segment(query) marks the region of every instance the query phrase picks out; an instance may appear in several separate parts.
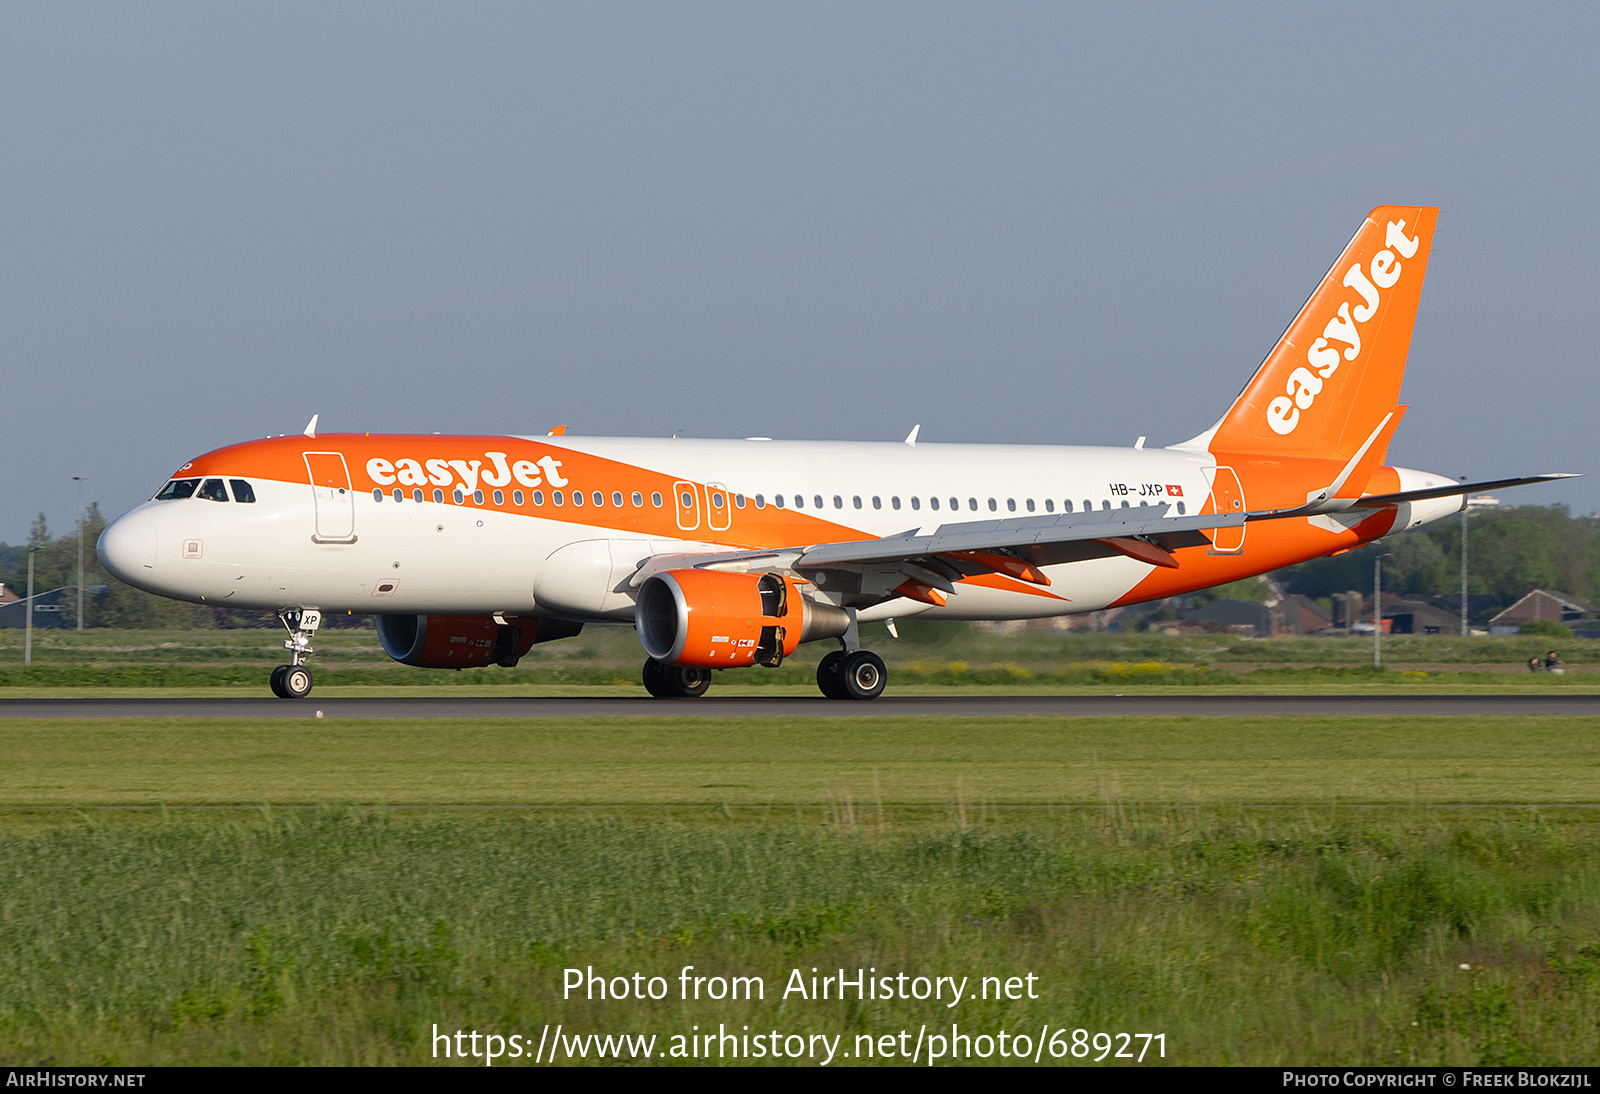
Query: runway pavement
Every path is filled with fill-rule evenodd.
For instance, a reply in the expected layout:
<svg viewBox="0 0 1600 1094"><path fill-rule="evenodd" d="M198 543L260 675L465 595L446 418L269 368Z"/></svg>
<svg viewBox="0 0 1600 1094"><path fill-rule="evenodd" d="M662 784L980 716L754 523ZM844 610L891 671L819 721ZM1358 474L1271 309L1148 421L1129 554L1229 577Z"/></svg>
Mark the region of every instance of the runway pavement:
<svg viewBox="0 0 1600 1094"><path fill-rule="evenodd" d="M1398 716L1487 715L1600 716L1600 695L1549 694L1461 695L1300 695L1212 696L1187 694L1120 696L991 696L959 693L948 696L885 696L873 702L830 701L821 697L706 697L696 700L657 700L646 697L497 697L489 696L335 697L286 700L264 697L0 698L0 718L314 718L319 710L329 719L428 718L672 717L749 718L928 716L986 718L1020 716L1158 716L1387 715Z"/></svg>

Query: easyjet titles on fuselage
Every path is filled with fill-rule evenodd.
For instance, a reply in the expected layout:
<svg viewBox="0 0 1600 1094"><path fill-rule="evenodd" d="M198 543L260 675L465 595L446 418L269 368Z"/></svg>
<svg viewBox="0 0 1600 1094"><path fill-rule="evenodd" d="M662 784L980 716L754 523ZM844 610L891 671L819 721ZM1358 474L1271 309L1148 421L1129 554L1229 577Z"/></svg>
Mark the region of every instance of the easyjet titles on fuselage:
<svg viewBox="0 0 1600 1094"><path fill-rule="evenodd" d="M552 487L565 487L569 480L559 473L563 463L548 454L538 460L509 460L507 452L484 452L484 459L450 459L434 458L421 461L410 458L388 459L376 457L366 461L365 470L370 479L381 486L422 486L431 484L441 487L450 487L459 480L465 493L470 494L479 489L479 482L497 488L509 485L513 480L528 488L538 487L547 481Z"/></svg>

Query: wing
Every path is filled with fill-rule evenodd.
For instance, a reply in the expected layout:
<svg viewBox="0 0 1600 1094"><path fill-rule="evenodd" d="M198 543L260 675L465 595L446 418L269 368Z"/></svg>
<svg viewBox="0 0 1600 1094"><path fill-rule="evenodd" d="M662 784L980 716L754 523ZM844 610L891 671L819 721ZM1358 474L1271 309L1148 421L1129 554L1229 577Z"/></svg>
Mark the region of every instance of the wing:
<svg viewBox="0 0 1600 1094"><path fill-rule="evenodd" d="M959 580L983 574L999 574L1042 587L1051 583L1040 567L1120 555L1160 566L1175 567L1177 548L1210 544L1206 530L1243 525L1248 514L1215 514L1199 516L1167 516L1171 505L1159 503L1112 510L941 524L930 535L917 528L895 536L769 550L654 556L629 581L634 587L661 570L689 567L757 571L790 571L839 596L847 606L860 607L899 595L939 605Z"/></svg>

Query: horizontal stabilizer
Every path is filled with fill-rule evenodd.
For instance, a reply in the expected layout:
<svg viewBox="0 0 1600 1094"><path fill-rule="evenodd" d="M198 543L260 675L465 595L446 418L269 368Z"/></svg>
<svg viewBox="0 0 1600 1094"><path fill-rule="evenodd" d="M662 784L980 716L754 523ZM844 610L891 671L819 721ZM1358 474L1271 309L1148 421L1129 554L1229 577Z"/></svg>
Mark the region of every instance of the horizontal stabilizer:
<svg viewBox="0 0 1600 1094"><path fill-rule="evenodd" d="M1573 473L1553 473L1542 475L1467 483L1457 483L1436 487L1361 497L1350 504L1349 508L1374 509L1386 506L1475 493L1490 490L1564 480L1583 476ZM1246 520L1253 521L1283 519L1292 517L1316 515L1328 511L1324 506L1314 503L1293 509L1247 513Z"/></svg>
<svg viewBox="0 0 1600 1094"><path fill-rule="evenodd" d="M1573 473L1553 473L1536 476L1468 483L1462 483L1441 487L1414 490L1382 495L1373 495L1360 498L1356 504L1362 507L1379 506L1481 492L1491 490L1563 480L1583 476Z"/></svg>

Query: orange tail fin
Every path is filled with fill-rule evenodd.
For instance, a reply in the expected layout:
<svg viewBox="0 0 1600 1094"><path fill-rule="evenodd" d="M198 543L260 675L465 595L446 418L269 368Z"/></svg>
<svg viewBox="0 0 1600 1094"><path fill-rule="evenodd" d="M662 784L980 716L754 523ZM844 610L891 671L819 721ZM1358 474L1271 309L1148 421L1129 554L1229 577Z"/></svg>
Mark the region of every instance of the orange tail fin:
<svg viewBox="0 0 1600 1094"><path fill-rule="evenodd" d="M1430 207L1383 206L1373 210L1225 416L1211 431L1182 446L1221 452L1351 460L1396 407L1438 211ZM1362 464L1382 459L1382 451L1363 453Z"/></svg>

